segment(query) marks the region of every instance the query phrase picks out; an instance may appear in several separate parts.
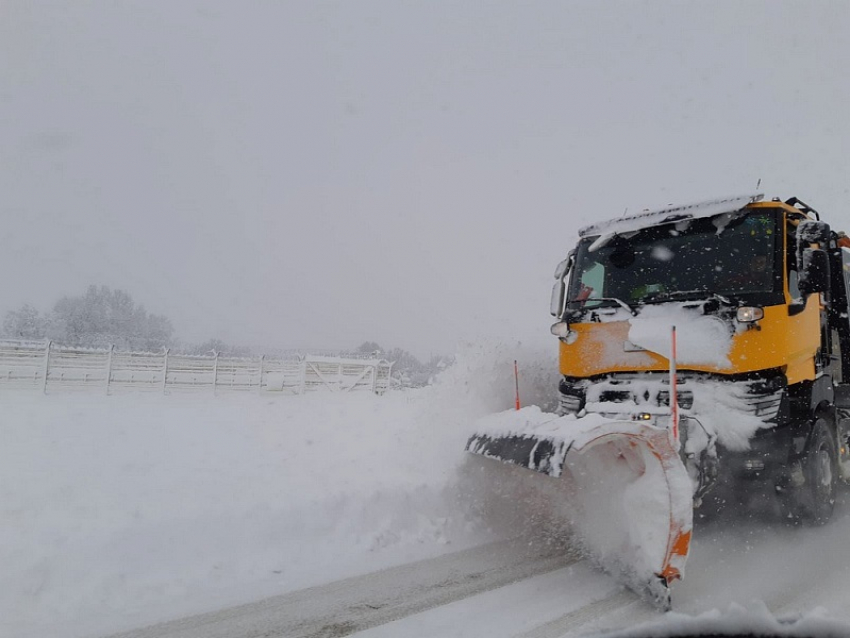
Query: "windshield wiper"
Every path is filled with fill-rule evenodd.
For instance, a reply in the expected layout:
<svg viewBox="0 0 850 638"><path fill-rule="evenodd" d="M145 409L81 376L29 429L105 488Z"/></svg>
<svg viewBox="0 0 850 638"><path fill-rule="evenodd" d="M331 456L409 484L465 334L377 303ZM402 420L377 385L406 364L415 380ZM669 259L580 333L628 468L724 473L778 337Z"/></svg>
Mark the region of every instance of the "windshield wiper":
<svg viewBox="0 0 850 638"><path fill-rule="evenodd" d="M706 300L715 299L727 305L731 305L730 299L721 295L702 289L697 290L675 291L654 293L651 296L640 299L641 303L658 303L667 301L682 300Z"/></svg>
<svg viewBox="0 0 850 638"><path fill-rule="evenodd" d="M595 302L612 302L631 312L629 313L635 315L633 308L619 298L613 297L592 297L594 298L580 299L572 299L567 303L578 303L583 304ZM589 308L582 308L582 310L591 310L598 307L603 307L602 304Z"/></svg>

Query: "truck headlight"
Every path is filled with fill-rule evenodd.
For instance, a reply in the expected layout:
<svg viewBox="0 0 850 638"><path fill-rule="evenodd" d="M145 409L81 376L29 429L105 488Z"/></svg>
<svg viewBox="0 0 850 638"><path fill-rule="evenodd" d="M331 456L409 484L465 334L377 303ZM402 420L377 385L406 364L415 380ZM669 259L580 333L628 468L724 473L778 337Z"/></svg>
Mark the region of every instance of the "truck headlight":
<svg viewBox="0 0 850 638"><path fill-rule="evenodd" d="M760 307L755 307L743 306L738 308L736 317L738 322L745 323L750 323L758 321L764 317L764 310Z"/></svg>

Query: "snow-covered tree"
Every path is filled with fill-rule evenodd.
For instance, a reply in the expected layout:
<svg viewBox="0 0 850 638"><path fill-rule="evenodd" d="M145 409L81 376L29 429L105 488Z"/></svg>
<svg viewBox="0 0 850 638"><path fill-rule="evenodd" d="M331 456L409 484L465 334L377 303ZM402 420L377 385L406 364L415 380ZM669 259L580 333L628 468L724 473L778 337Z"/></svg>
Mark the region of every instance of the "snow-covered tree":
<svg viewBox="0 0 850 638"><path fill-rule="evenodd" d="M161 349L170 343L173 333L171 322L165 316L149 315L143 305L137 305L126 292L105 287L89 286L85 294L77 297L64 297L56 303L48 322L48 335L55 340L72 346L95 347L106 347L114 344L118 349L152 351Z"/></svg>
<svg viewBox="0 0 850 638"><path fill-rule="evenodd" d="M19 310L8 312L4 320L3 327L3 333L5 337L16 339L41 339L45 338L46 332L46 321L33 306L26 304Z"/></svg>
<svg viewBox="0 0 850 638"><path fill-rule="evenodd" d="M382 350L381 346L377 342L366 341L357 348L356 353L363 355L374 355L381 352Z"/></svg>

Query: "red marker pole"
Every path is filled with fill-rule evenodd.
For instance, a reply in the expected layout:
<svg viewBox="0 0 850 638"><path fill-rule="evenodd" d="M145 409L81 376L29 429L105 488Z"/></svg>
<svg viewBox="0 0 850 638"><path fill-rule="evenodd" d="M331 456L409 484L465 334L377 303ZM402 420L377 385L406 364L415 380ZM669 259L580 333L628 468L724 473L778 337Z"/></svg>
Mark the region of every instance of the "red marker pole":
<svg viewBox="0 0 850 638"><path fill-rule="evenodd" d="M515 385L515 407L518 412L521 407L520 402L518 384L518 371L517 360L514 361Z"/></svg>
<svg viewBox="0 0 850 638"><path fill-rule="evenodd" d="M676 331L676 327L672 325L671 339L670 376L670 398L671 426L674 442L678 443L679 439L679 415L677 391L677 372L676 363L677 355L676 348L677 344Z"/></svg>

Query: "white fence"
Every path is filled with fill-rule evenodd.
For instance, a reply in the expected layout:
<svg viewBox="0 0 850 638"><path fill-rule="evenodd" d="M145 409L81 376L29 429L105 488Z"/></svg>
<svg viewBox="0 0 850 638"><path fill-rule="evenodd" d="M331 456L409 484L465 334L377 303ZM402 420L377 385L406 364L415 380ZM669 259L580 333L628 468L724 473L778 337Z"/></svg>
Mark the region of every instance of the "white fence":
<svg viewBox="0 0 850 638"><path fill-rule="evenodd" d="M367 390L380 394L389 389L392 364L386 360L337 358L320 356L307 356L290 359L261 357L245 358L175 354L168 351L157 353L75 348L58 345L51 342L0 340L0 388L9 387L39 388L45 393L55 389L98 389L106 393L124 390L146 390L164 392L191 390L276 392L295 394L323 388L335 391Z"/></svg>

